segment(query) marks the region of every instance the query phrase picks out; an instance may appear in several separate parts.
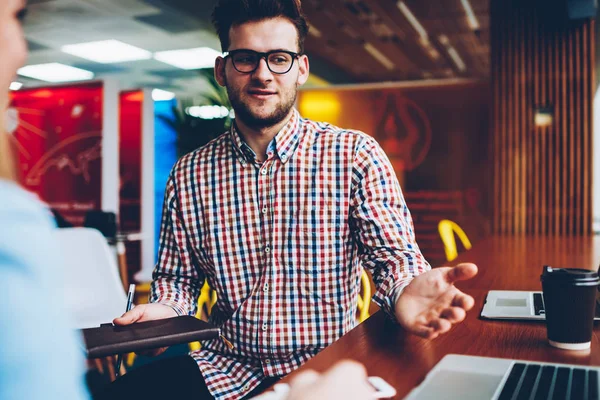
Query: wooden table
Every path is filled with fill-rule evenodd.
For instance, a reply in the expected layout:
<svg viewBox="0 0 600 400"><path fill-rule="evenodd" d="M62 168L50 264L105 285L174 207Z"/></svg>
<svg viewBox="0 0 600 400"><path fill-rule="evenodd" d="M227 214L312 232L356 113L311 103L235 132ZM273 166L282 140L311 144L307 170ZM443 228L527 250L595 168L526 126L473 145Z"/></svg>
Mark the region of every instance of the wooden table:
<svg viewBox="0 0 600 400"><path fill-rule="evenodd" d="M434 340L428 341L407 333L401 328L385 318L383 312L379 311L283 380L288 381L299 371L310 369L323 371L342 359L353 359L365 364L369 375L379 375L398 390L397 399L401 399L423 380L429 370L444 356L450 353L591 365L600 365L600 325L595 327L591 351L573 352L555 349L547 344L545 323L536 322L482 321L479 316L487 291L491 289L518 290L541 290L540 277L543 264L558 267L596 269L600 263L600 237L557 237L545 238L496 236L481 240L469 251L461 255L452 265L461 262L475 262L479 268L479 275L470 281L458 283L458 287L474 297L476 304L465 320L450 331Z"/></svg>

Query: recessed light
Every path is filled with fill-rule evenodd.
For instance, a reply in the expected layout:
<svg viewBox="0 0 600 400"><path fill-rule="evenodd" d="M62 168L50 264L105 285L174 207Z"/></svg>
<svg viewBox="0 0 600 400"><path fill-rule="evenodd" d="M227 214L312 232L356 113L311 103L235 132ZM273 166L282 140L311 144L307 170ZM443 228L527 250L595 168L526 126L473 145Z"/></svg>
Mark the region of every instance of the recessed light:
<svg viewBox="0 0 600 400"><path fill-rule="evenodd" d="M66 53L74 55L82 58L100 63L113 63L152 59L152 53L146 50L115 40L99 41L75 44L62 46L61 50Z"/></svg>
<svg viewBox="0 0 600 400"><path fill-rule="evenodd" d="M23 67L18 70L18 75L24 76L48 82L67 82L88 80L94 78L94 73L90 71L85 70L59 63L49 63L45 64L30 65Z"/></svg>
<svg viewBox="0 0 600 400"><path fill-rule="evenodd" d="M172 65L176 67L188 70L214 67L215 59L223 53L208 47L201 47L197 48L173 50L154 53L154 58L159 61Z"/></svg>

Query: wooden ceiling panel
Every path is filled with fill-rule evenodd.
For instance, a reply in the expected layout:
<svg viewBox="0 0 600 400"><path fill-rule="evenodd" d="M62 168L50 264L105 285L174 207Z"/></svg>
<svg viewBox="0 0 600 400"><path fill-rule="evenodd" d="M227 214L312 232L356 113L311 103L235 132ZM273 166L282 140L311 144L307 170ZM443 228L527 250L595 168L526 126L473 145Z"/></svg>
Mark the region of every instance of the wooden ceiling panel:
<svg viewBox="0 0 600 400"><path fill-rule="evenodd" d="M307 52L316 54L360 81L407 80L456 76L488 78L490 65L489 0L470 0L471 7L481 27L475 33L469 25L467 15L460 0L403 0L406 5L426 31L426 37L422 36L400 10L395 0L303 0L303 7L311 25L319 31L320 36L310 36L306 43ZM444 37L448 38L448 42L460 55L467 67L464 72L460 72L448 52L448 44L444 44ZM369 44L370 52L365 49L365 43ZM393 68L389 66L385 58L393 64Z"/></svg>

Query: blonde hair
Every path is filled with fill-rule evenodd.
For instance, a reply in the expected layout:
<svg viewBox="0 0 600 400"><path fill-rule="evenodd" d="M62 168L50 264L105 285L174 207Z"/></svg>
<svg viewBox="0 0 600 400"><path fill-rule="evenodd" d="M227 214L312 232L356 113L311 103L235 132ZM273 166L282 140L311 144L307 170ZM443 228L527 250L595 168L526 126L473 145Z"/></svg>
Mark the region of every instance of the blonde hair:
<svg viewBox="0 0 600 400"><path fill-rule="evenodd" d="M8 135L5 128L5 107L2 106L6 103L0 99L0 179L8 179L12 180L15 178L14 173L12 160L11 151L8 140Z"/></svg>

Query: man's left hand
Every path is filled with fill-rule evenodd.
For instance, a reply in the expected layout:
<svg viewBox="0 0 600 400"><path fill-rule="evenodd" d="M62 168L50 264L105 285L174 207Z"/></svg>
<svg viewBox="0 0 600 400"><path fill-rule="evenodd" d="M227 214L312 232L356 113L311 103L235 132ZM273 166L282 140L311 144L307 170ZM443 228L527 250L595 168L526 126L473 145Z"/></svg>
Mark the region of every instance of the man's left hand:
<svg viewBox="0 0 600 400"><path fill-rule="evenodd" d="M408 331L424 338L432 339L450 330L452 325L464 320L467 311L473 307L474 299L456 288L453 284L457 281L470 279L477 274L476 264L465 263L452 267L439 267L415 277L402 293L395 304L395 315L400 324Z"/></svg>

